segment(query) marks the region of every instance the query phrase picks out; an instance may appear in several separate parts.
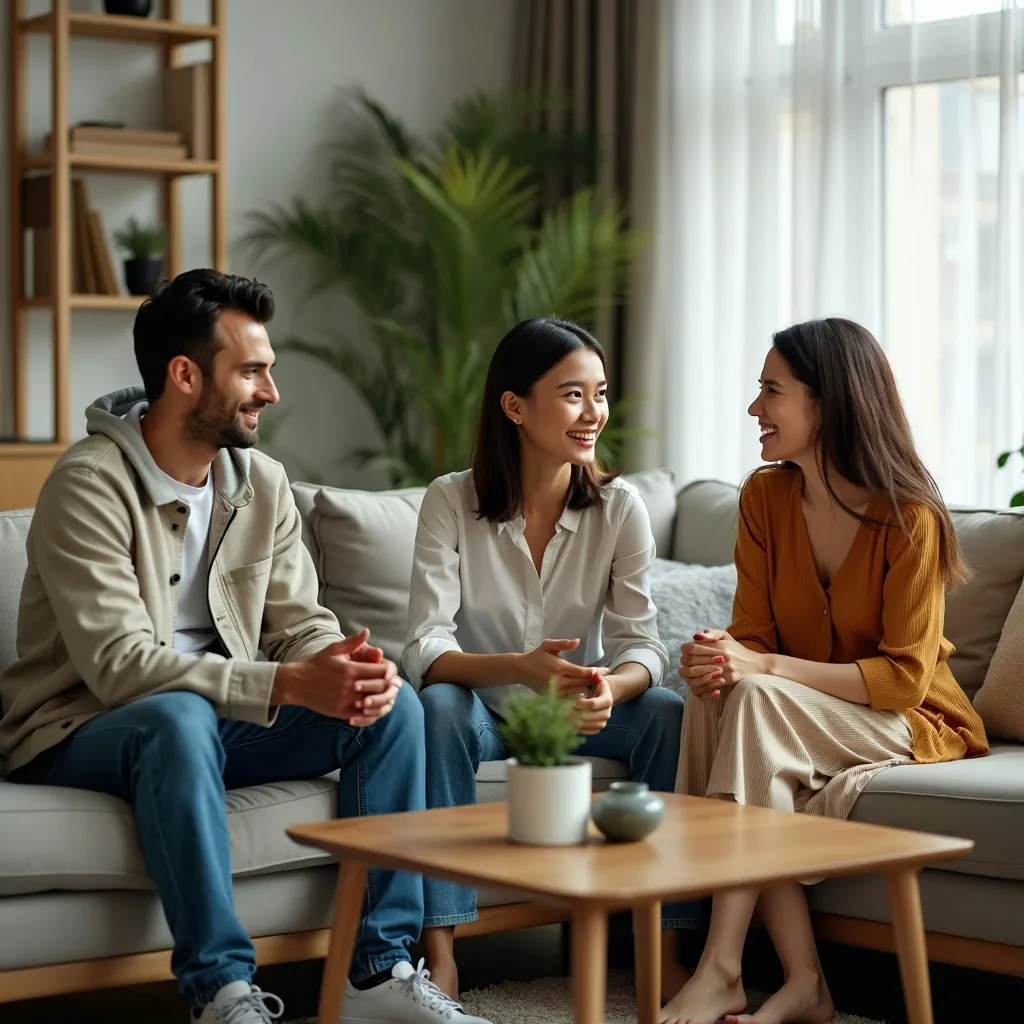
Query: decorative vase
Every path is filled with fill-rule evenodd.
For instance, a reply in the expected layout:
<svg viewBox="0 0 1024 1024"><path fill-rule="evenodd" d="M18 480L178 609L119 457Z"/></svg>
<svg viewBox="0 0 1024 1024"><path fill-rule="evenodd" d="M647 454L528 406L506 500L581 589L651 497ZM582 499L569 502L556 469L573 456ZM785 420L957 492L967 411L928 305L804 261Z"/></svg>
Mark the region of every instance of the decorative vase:
<svg viewBox="0 0 1024 1024"><path fill-rule="evenodd" d="M508 791L509 839L522 844L548 846L576 845L586 842L592 792L592 769L590 761L571 757L565 765L549 767L523 766L513 757L506 762L508 770Z"/></svg>
<svg viewBox="0 0 1024 1024"><path fill-rule="evenodd" d="M161 277L162 263L160 259L135 259L124 260L124 268L125 284L130 295L149 296Z"/></svg>
<svg viewBox="0 0 1024 1024"><path fill-rule="evenodd" d="M152 7L152 0L104 0L104 9L107 14L139 17L144 18L150 15Z"/></svg>
<svg viewBox="0 0 1024 1024"><path fill-rule="evenodd" d="M609 791L594 801L592 814L596 827L612 842L628 842L641 840L656 830L664 820L664 800L656 794L650 792L647 783L622 781L612 783Z"/></svg>

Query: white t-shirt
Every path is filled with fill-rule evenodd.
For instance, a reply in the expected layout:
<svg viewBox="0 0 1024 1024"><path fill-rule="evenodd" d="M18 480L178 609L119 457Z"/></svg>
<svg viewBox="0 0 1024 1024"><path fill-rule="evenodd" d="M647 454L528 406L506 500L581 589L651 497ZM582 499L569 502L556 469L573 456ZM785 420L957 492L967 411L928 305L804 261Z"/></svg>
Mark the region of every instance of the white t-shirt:
<svg viewBox="0 0 1024 1024"><path fill-rule="evenodd" d="M197 653L209 647L216 637L208 602L209 550L209 534L215 493L212 469L202 487L190 486L163 474L182 502L189 506L190 512L183 546L177 610L173 645L176 650L183 653Z"/></svg>

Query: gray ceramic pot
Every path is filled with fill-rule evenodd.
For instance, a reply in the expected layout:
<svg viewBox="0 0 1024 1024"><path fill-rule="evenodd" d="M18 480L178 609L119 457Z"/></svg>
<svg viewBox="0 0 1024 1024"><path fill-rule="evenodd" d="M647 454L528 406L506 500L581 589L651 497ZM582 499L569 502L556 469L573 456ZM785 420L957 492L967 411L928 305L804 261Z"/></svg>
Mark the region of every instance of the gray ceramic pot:
<svg viewBox="0 0 1024 1024"><path fill-rule="evenodd" d="M647 783L622 781L612 783L609 791L593 802L592 815L595 825L609 840L620 842L638 841L649 835L659 827L664 817L664 801L659 795L650 792Z"/></svg>

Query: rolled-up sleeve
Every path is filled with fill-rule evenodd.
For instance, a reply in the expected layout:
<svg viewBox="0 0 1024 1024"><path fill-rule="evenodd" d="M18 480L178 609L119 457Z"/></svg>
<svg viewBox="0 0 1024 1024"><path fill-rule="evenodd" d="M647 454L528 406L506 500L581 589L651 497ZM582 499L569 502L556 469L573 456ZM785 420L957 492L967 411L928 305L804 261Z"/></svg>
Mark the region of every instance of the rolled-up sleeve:
<svg viewBox="0 0 1024 1024"><path fill-rule="evenodd" d="M420 687L432 663L445 652L462 650L455 638L456 629L455 618L461 604L460 558L458 547L459 532L457 515L440 482L435 480L426 490L419 514L410 587L409 613L405 646L401 657L403 673L412 685Z"/></svg>
<svg viewBox="0 0 1024 1024"><path fill-rule="evenodd" d="M646 507L639 497L631 491L618 530L612 562L608 594L605 605L602 632L606 663L612 670L625 663L638 663L647 668L653 685L661 685L669 665L667 650L659 637L657 626L657 613L650 591L650 571L655 558L655 544Z"/></svg>

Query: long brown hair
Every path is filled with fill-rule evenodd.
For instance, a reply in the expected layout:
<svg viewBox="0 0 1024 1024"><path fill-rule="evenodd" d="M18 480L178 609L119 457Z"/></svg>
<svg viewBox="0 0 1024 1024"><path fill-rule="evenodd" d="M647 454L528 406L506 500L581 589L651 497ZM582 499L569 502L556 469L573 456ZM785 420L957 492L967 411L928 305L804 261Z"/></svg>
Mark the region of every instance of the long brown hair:
<svg viewBox="0 0 1024 1024"><path fill-rule="evenodd" d="M520 322L508 332L497 346L490 363L483 393L472 460L473 479L479 503L476 515L491 522L506 522L524 513L521 474L521 444L518 430L505 413L501 404L502 395L508 391L525 398L529 395L535 383L570 353L584 347L594 351L605 365L605 352L594 337L578 325L555 319L534 319ZM596 460L588 466L573 465L567 502L569 508L576 510L600 505L603 500L602 486L613 477Z"/></svg>
<svg viewBox="0 0 1024 1024"><path fill-rule="evenodd" d="M854 485L885 496L900 530L908 532L900 506L915 504L929 507L938 521L940 533L939 556L946 587L969 579L952 520L934 479L917 453L910 428L887 357L874 336L861 325L840 317L795 324L773 335L773 344L795 375L821 404L816 440L819 447L824 482L830 496L844 510L865 523L873 520L848 508L837 495L830 481L830 473L837 473Z"/></svg>

